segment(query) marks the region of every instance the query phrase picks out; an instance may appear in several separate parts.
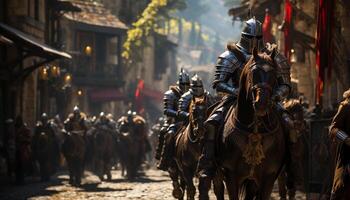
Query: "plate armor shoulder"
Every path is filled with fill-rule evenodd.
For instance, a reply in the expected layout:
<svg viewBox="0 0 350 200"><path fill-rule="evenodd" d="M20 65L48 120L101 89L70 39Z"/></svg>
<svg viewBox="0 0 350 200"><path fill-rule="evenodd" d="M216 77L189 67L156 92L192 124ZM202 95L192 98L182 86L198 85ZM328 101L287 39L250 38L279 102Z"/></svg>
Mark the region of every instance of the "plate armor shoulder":
<svg viewBox="0 0 350 200"><path fill-rule="evenodd" d="M217 72L219 72L234 73L235 70L240 67L241 63L235 54L231 51L227 50L219 56L216 67Z"/></svg>
<svg viewBox="0 0 350 200"><path fill-rule="evenodd" d="M172 109L176 109L176 103L179 99L172 90L169 90L164 93L164 99L163 97L164 103L164 108L168 109L168 108Z"/></svg>
<svg viewBox="0 0 350 200"><path fill-rule="evenodd" d="M217 63L215 67L216 68L214 80L213 85L214 88L216 88L217 84L221 82L222 83L228 83L231 78L232 80L234 73L238 70L243 66L244 62L241 60L239 58L234 51L230 50L228 50L219 56Z"/></svg>
<svg viewBox="0 0 350 200"><path fill-rule="evenodd" d="M184 93L181 97L179 101L179 110L183 111L188 112L189 106L191 102L193 96L189 90L188 92Z"/></svg>

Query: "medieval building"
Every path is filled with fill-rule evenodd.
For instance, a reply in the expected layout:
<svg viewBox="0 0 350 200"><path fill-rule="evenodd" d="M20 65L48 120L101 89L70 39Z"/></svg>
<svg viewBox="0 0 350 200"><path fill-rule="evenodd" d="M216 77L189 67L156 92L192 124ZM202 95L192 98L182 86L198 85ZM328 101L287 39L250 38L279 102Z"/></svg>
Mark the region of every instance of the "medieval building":
<svg viewBox="0 0 350 200"><path fill-rule="evenodd" d="M297 91L304 96L311 106L319 103L326 110L336 109L335 105L342 99L342 93L350 86L349 77L349 61L348 46L350 46L348 16L349 18L349 6L342 0L335 1L329 5L319 5L321 1L303 0L280 0L278 4L276 1L265 1L252 4L246 4L230 9L229 13L235 18L244 19L250 14L256 16L260 21L264 22L264 34L265 42L275 42L279 47L280 51L284 53L289 59L292 66L291 75ZM318 37L324 43L329 43L327 50L316 42ZM317 58L330 58L327 64L317 63ZM325 10L327 22L321 22L320 13ZM326 32L323 36L317 35L317 31L322 26L328 26L322 31L318 31L320 33ZM317 56L321 52L333 52L333 56L327 55Z"/></svg>
<svg viewBox="0 0 350 200"><path fill-rule="evenodd" d="M67 60L71 59L70 55L58 50L60 48L53 48L50 42L51 38L45 33L57 31L49 26L51 20L48 16L51 5L46 0L31 0L27 1L15 0L5 0L0 2L0 55L1 59L0 68L0 79L1 83L0 94L0 118L1 132L3 133L5 120L13 119L17 116L22 116L29 125L33 126L41 112L47 112L49 108L40 103L43 98L49 100L45 96L45 91L42 80L46 80L50 76L60 79L58 72L59 66L54 66L54 62L60 59Z"/></svg>

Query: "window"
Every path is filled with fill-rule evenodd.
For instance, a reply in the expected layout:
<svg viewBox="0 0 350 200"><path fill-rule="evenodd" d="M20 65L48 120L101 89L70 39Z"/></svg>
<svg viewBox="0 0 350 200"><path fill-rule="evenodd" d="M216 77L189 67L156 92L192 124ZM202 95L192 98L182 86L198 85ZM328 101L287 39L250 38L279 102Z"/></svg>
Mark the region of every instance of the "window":
<svg viewBox="0 0 350 200"><path fill-rule="evenodd" d="M90 72L94 72L95 68L95 52L94 38L94 34L90 32L86 32L80 31L76 33L76 51L79 52L79 53L77 61L76 72L82 75L86 75Z"/></svg>

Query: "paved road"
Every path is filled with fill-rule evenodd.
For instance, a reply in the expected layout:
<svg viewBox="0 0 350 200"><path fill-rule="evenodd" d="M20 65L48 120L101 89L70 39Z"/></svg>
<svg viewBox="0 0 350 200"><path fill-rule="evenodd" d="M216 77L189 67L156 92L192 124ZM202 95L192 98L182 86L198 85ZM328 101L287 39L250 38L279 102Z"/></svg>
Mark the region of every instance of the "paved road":
<svg viewBox="0 0 350 200"><path fill-rule="evenodd" d="M147 170L143 178L140 178L133 182L126 181L125 179L120 176L120 171L113 171L113 180L110 182L106 182L100 183L97 177L87 172L83 181L83 186L80 188L75 188L68 185L68 176L65 174L58 175L49 182L45 183L42 183L34 179L28 180L26 185L18 186L2 185L0 188L0 199L4 200L9 199L27 199L44 200L48 199L59 200L103 199L132 200L161 200L174 199L171 195L172 187L170 180L166 173L155 170ZM271 199L275 200L279 199L277 192L275 189ZM297 200L304 200L304 195L298 194L297 196Z"/></svg>

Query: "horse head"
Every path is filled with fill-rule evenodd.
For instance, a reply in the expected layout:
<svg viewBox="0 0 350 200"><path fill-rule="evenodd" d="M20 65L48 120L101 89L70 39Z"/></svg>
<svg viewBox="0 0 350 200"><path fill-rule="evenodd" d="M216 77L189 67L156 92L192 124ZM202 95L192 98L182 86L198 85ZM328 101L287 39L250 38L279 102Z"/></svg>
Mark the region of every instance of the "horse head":
<svg viewBox="0 0 350 200"><path fill-rule="evenodd" d="M204 133L204 123L207 117L207 112L208 108L207 104L207 100L204 96L203 98L194 98L194 100L192 100L190 107L190 115L189 117L191 126L195 135L198 136Z"/></svg>
<svg viewBox="0 0 350 200"><path fill-rule="evenodd" d="M272 104L272 99L273 89L276 83L277 77L277 72L276 65L274 62L275 50L273 50L271 54L263 53L259 53L254 48L252 56L244 68L242 73L241 80L245 95L248 100L252 102L253 108L255 113L258 117L262 117L266 115L270 112Z"/></svg>

